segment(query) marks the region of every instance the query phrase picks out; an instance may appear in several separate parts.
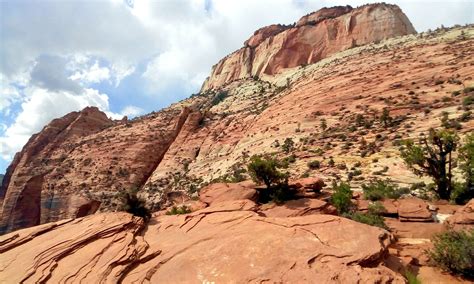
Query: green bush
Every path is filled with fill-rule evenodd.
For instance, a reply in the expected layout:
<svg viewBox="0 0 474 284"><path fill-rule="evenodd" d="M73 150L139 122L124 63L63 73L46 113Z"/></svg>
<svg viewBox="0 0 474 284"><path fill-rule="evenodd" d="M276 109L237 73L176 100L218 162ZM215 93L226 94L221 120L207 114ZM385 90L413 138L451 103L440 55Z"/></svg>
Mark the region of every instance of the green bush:
<svg viewBox="0 0 474 284"><path fill-rule="evenodd" d="M433 248L427 251L427 253L433 263L443 269L451 272L469 277L474 277L474 229L469 229L471 230L457 231L451 230L434 236L432 240L433 244Z"/></svg>
<svg viewBox="0 0 474 284"><path fill-rule="evenodd" d="M316 160L312 161L311 161L307 163L308 168L313 169L319 169L320 167L320 161Z"/></svg>
<svg viewBox="0 0 474 284"><path fill-rule="evenodd" d="M472 95L465 97L463 100L462 105L464 106L468 106L474 104L474 95Z"/></svg>
<svg viewBox="0 0 474 284"><path fill-rule="evenodd" d="M281 146L284 152L287 153L291 152L294 148L295 143L294 142L291 138L286 138L284 141L283 145Z"/></svg>
<svg viewBox="0 0 474 284"><path fill-rule="evenodd" d="M352 192L348 183L341 182L340 184L333 183L333 189L334 191L331 197L331 202L336 208L339 214L342 214L347 213L351 210L352 204L351 200L352 196Z"/></svg>
<svg viewBox="0 0 474 284"><path fill-rule="evenodd" d="M363 184L362 189L364 193L364 198L368 200L374 201L381 200L385 198L390 198L397 199L403 194L407 193L407 190L400 189L389 180L377 180L379 179L373 181L368 184Z"/></svg>
<svg viewBox="0 0 474 284"><path fill-rule="evenodd" d="M408 270L405 274L406 279L407 277L408 284L422 284L422 283L415 274L409 271Z"/></svg>
<svg viewBox="0 0 474 284"><path fill-rule="evenodd" d="M384 219L382 216L368 212L369 213L356 212L355 213L349 214L347 217L357 222L362 223L373 226L379 227L384 229L388 229L387 225L385 224Z"/></svg>
<svg viewBox="0 0 474 284"><path fill-rule="evenodd" d="M218 104L223 101L227 97L228 93L224 91L220 92L216 95L214 97L211 102L211 105L214 106Z"/></svg>
<svg viewBox="0 0 474 284"><path fill-rule="evenodd" d="M177 207L178 206L173 206L170 210L166 212L166 215L178 215L191 213L191 210L185 205L184 205Z"/></svg>

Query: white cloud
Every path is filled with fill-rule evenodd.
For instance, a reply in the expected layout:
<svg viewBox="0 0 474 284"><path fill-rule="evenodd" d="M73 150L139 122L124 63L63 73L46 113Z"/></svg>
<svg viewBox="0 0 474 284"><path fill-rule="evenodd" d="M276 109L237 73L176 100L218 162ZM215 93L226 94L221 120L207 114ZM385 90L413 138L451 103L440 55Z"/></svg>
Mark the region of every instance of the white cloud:
<svg viewBox="0 0 474 284"><path fill-rule="evenodd" d="M145 111L141 108L135 106L129 105L130 106L126 106L121 112L121 116L129 116L127 117L142 115L140 114L144 114Z"/></svg>
<svg viewBox="0 0 474 284"><path fill-rule="evenodd" d="M3 85L3 81L2 83L2 87L0 93L0 113L2 113L7 116L10 115L10 109L9 107L13 104L17 102L21 99L21 96L17 89L18 88L13 87L8 84Z"/></svg>
<svg viewBox="0 0 474 284"><path fill-rule="evenodd" d="M108 96L92 89L86 89L79 96L67 91L58 91L54 92L36 87L32 87L25 90L28 95L28 99L21 104L21 110L19 114L11 125L7 127L2 137L0 137L0 155L3 159L10 160L15 153L27 142L31 135L38 132L53 119L63 116L72 111L77 111L89 106L95 106L104 111L108 111L109 107Z"/></svg>
<svg viewBox="0 0 474 284"><path fill-rule="evenodd" d="M113 63L111 67L112 72L114 79L114 83L115 87L119 86L121 81L126 77L132 74L135 70L135 66L134 66L123 61L118 61L120 62Z"/></svg>
<svg viewBox="0 0 474 284"><path fill-rule="evenodd" d="M98 83L104 80L108 80L110 77L110 73L109 68L105 67L100 67L98 61L94 61L96 62L86 70L77 71L72 75L68 78L75 81L79 81L85 84L94 83Z"/></svg>

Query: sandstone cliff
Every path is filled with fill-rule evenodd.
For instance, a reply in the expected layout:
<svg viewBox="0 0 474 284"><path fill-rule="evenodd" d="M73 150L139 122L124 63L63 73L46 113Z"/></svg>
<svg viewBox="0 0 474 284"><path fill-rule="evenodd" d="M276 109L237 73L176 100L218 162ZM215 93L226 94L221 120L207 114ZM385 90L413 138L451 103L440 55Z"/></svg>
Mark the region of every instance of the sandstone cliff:
<svg viewBox="0 0 474 284"><path fill-rule="evenodd" d="M279 73L284 69L317 62L339 51L373 42L378 42L388 38L415 33L413 26L403 12L396 5L382 4L374 4L353 9L349 6L329 8L325 8L301 18L295 26L289 26L273 25L257 30L253 36L244 43L244 47L227 56L214 66L211 73L202 86L202 91L219 88L232 81L255 76L272 75Z"/></svg>
<svg viewBox="0 0 474 284"><path fill-rule="evenodd" d="M99 211L115 211L117 193L136 186L154 209L166 204L168 196L179 193L195 197L197 190L211 180L231 180L244 171L250 155L272 152L280 158L294 158L288 169L292 177L320 175L327 181L352 178L352 183L356 188L362 180L375 177L390 178L401 184L423 181L405 168L398 156L396 141L403 137L416 137L430 127L440 127L440 114L447 112L451 120L459 121L462 134L474 130L474 122L467 113L469 106L463 106L463 99L473 95L472 90L464 92L465 87L474 85L474 28L469 26L419 35L410 35L357 47L330 55L317 63L278 70L275 74L231 82L218 90L209 90L164 109L130 121L110 121L104 114L93 108L69 114L52 122L30 140L8 168L1 190L0 233L67 218L79 217ZM347 8L328 9L305 16L293 27L275 26L258 31L247 43L257 49L285 34L308 32L308 42L315 36L311 29L332 23L339 29L340 18L352 15L356 20L371 19L375 15L386 15L399 9L393 6L376 4L356 9ZM365 34L386 34L381 39L412 26L395 20L396 26L387 26L365 23ZM384 127L378 118L385 107L395 121L391 127ZM295 143L289 154L282 150L281 145L287 137ZM307 163L314 160L322 162L319 170L309 169ZM325 130L320 126L323 120L328 124ZM339 33L338 42L345 42ZM299 57L288 55L289 60ZM354 177L356 170L362 172Z"/></svg>

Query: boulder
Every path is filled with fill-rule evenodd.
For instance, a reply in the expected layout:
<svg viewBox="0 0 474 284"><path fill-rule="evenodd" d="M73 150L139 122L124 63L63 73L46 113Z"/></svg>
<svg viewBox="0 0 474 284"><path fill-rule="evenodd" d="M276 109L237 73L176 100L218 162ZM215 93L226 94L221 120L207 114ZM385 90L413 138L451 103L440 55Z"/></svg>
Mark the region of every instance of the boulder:
<svg viewBox="0 0 474 284"><path fill-rule="evenodd" d="M315 214L335 214L335 208L331 206L326 202L321 200L315 199L302 198L300 199L292 200L288 201L281 205L277 205L273 203L260 206L260 211L258 212L267 217L288 217L301 216Z"/></svg>
<svg viewBox="0 0 474 284"><path fill-rule="evenodd" d="M429 211L427 203L421 199L417 198L407 198L398 200L399 205L398 206L398 214L400 221L423 222L433 222L432 213Z"/></svg>
<svg viewBox="0 0 474 284"><path fill-rule="evenodd" d="M289 182L289 186L292 188L303 189L306 191L315 192L319 192L323 188L325 184L323 180L321 178L317 177L309 177L307 178L302 178L295 180Z"/></svg>
<svg viewBox="0 0 474 284"><path fill-rule="evenodd" d="M256 201L258 197L258 194L255 188L249 187L245 184L235 183L213 183L201 189L199 193L199 200L205 203L210 204L217 202L247 199L251 200Z"/></svg>
<svg viewBox="0 0 474 284"><path fill-rule="evenodd" d="M456 228L473 227L474 227L474 199L471 199L467 204L460 208L450 217L445 220L447 224Z"/></svg>
<svg viewBox="0 0 474 284"><path fill-rule="evenodd" d="M385 216L391 216L393 217L398 215L398 207L399 205L397 200L390 199L386 199L382 201L381 202L385 209L385 212L382 214Z"/></svg>
<svg viewBox="0 0 474 284"><path fill-rule="evenodd" d="M262 217L251 211L210 211L211 207L190 214L153 217L146 226L141 219L125 213L109 213L97 214L61 223L54 223L26 229L0 237L0 282L16 283L25 282L43 282L58 283L64 281L90 283L259 283L334 283L335 278L341 283L406 283L403 277L381 265L382 259L393 239L387 231L339 217L328 215L311 215L287 218L270 218Z"/></svg>

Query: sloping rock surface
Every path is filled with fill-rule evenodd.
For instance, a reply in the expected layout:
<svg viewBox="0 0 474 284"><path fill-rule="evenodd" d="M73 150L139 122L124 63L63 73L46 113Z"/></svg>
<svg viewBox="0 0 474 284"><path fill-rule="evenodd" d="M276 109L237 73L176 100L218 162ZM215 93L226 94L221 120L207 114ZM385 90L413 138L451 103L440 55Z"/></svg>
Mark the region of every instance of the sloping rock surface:
<svg viewBox="0 0 474 284"><path fill-rule="evenodd" d="M347 219L328 215L314 215L290 218L264 218L251 211L231 211L236 207L220 206L207 208L187 215L154 217L146 227L140 219L125 213L104 213L77 219L47 224L11 233L0 238L0 282L19 283L47 282L52 283L78 282L89 283L115 283L121 281L125 283L201 283L205 282L226 283L262 282L313 283L403 283L405 279L382 266L377 266L391 239L389 233L381 229L357 223Z"/></svg>

